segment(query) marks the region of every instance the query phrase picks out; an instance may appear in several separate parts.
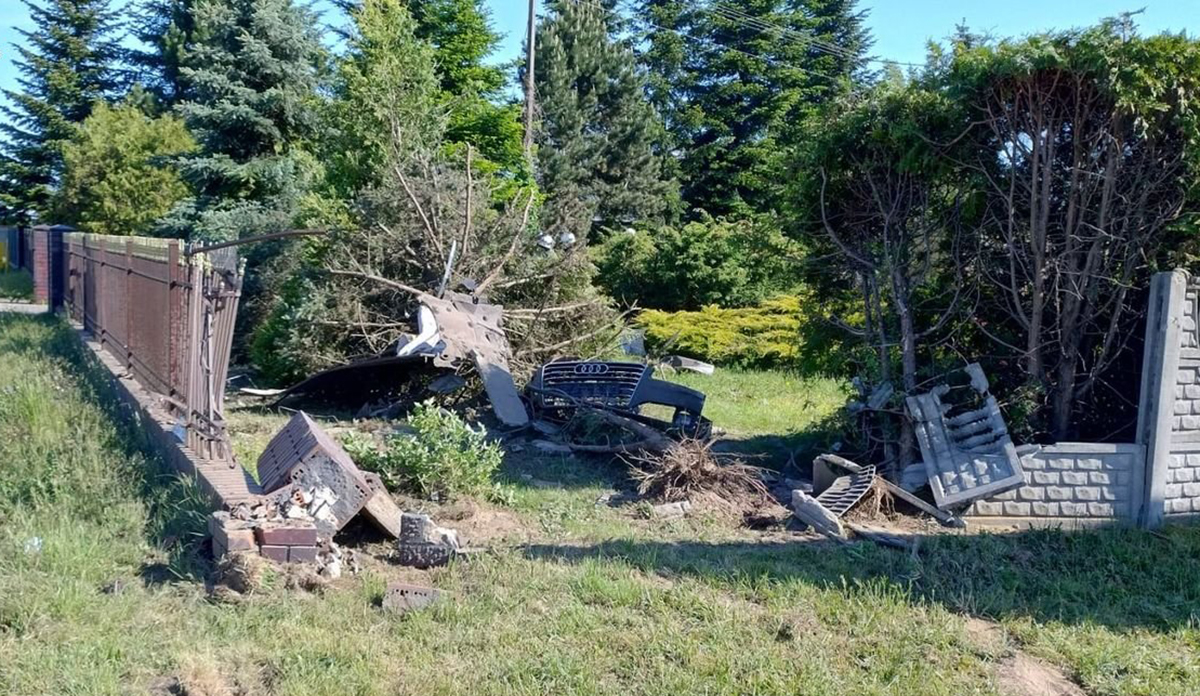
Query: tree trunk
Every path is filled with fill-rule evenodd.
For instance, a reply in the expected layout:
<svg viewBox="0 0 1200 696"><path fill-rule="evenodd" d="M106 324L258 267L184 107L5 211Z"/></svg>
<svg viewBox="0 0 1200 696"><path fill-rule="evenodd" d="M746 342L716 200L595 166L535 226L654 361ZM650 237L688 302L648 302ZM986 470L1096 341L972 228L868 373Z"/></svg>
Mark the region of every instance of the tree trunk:
<svg viewBox="0 0 1200 696"><path fill-rule="evenodd" d="M900 328L901 359L903 390L906 395L913 395L916 390L917 361L916 354L916 336L910 303L908 282L900 268L896 267L892 271L892 282ZM902 418L899 456L901 469L914 461L914 431L910 418Z"/></svg>

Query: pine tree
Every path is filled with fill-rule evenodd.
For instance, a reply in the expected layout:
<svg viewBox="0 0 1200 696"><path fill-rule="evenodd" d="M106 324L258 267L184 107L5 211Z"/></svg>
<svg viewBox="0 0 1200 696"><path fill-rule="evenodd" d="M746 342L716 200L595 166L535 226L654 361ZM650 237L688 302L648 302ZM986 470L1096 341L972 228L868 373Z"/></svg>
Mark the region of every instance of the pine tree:
<svg viewBox="0 0 1200 696"><path fill-rule="evenodd" d="M804 140L804 130L818 108L846 90L853 79L865 71L865 53L871 43L862 12L855 9L855 0L749 0L737 4L715 0L701 4L674 0L643 0L637 12L646 51L641 55L651 77L653 101L663 115L679 152L684 198L688 205L718 215L763 212L777 208L779 182L783 180L782 155L791 146Z"/></svg>
<svg viewBox="0 0 1200 696"><path fill-rule="evenodd" d="M502 38L493 28L486 0L404 0L402 4L415 21L415 37L430 44L433 48L440 94L439 98L449 114L445 135L448 144L471 144L484 159L511 172L523 171L524 166L520 107L505 95L506 78L504 68L484 62L495 52ZM363 4L363 0L334 0L334 4L353 17Z"/></svg>
<svg viewBox="0 0 1200 696"><path fill-rule="evenodd" d="M504 98L505 76L503 69L483 62L495 51L502 37L494 30L485 0L409 0L408 5L417 25L416 37L429 42L434 48L443 101L449 106L450 116L445 137L452 143L470 143L487 159L509 170L520 170L524 167L519 107Z"/></svg>
<svg viewBox="0 0 1200 696"><path fill-rule="evenodd" d="M20 31L27 45L17 47L20 91L4 90L11 105L0 106L6 122L0 125L5 140L4 157L0 164L0 200L10 216L23 220L44 209L62 167L61 145L73 135L75 126L89 116L95 103L113 96L117 86L117 76L114 68L119 56L119 48L113 36L116 19L108 0L47 0L41 4L28 0L23 0L35 24L34 30Z"/></svg>
<svg viewBox="0 0 1200 696"><path fill-rule="evenodd" d="M140 6L133 33L147 48L131 50L129 55L132 63L139 69L139 78L164 107L169 108L184 97L184 82L182 72L186 47L193 37L195 26L192 11L196 0L144 0Z"/></svg>
<svg viewBox="0 0 1200 696"><path fill-rule="evenodd" d="M433 46L415 36L416 25L403 0L363 0L349 10L353 23L345 33L347 51L337 62L332 98L326 111L320 142L329 193L338 200L350 200L364 190L379 184L386 170L402 153L393 151L397 144L416 150L430 150L443 139L446 125L438 104L439 85Z"/></svg>
<svg viewBox="0 0 1200 696"><path fill-rule="evenodd" d="M296 145L312 133L315 123L313 101L320 44L313 14L289 0L196 0L193 10L194 42L184 53L184 65L179 69L186 98L175 107L201 145L198 153L180 160L181 172L197 194L164 221L168 231L209 239L254 234L291 224L297 200L306 188L305 153Z"/></svg>
<svg viewBox="0 0 1200 696"><path fill-rule="evenodd" d="M595 227L662 222L674 208L676 184L666 177L659 148L664 134L653 108L646 100L645 83L629 47L611 38L613 12L591 4L566 0L551 4L550 15L539 28L535 79L541 116L538 164L540 184L548 196L543 216L547 229L557 236L568 231L582 239Z"/></svg>

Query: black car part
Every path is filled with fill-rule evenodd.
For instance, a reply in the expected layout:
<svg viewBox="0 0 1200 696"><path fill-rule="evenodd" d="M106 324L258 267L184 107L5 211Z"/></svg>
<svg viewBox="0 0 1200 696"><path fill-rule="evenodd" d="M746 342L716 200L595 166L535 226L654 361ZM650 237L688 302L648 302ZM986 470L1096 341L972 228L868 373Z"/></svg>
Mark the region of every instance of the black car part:
<svg viewBox="0 0 1200 696"><path fill-rule="evenodd" d="M562 360L543 364L533 376L528 389L534 407L551 413L569 410L581 405L603 408L628 415L637 416L639 421L654 423L690 435L706 435L712 426L702 415L706 397L704 393L678 384L653 378L653 367L641 363L594 361ZM656 404L675 409L671 421L667 423L641 415L641 407L648 404Z"/></svg>

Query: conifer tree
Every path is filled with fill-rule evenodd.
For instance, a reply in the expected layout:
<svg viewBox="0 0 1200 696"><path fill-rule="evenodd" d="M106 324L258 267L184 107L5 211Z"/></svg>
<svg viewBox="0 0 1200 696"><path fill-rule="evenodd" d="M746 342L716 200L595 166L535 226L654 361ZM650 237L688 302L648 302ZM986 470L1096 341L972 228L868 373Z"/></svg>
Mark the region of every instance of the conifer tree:
<svg viewBox="0 0 1200 696"><path fill-rule="evenodd" d="M132 63L140 70L138 77L163 106L169 108L184 97L184 81L182 73L186 48L193 36L195 27L192 10L196 0L142 0L133 33L147 48L131 50L129 55Z"/></svg>
<svg viewBox="0 0 1200 696"><path fill-rule="evenodd" d="M176 108L201 146L197 153L179 160L181 172L196 196L180 205L164 223L168 231L205 239L224 239L264 232L291 224L299 197L307 187L306 155L297 145L311 134L316 121L313 106L320 44L313 13L289 0L195 0L193 41L184 52L184 64L179 70L185 97Z"/></svg>
<svg viewBox="0 0 1200 696"><path fill-rule="evenodd" d="M676 184L665 175L660 147L664 133L652 106L647 102L644 77L638 71L632 49L610 36L613 12L592 4L565 0L551 4L550 13L539 30L535 81L541 115L537 173L547 199L543 217L547 230L558 236L568 231L582 239L596 226L626 226L636 223L661 223L674 210Z"/></svg>
<svg viewBox="0 0 1200 696"><path fill-rule="evenodd" d="M804 140L804 129L817 109L845 91L853 78L862 74L871 40L853 0L751 0L735 3L724 0L696 3L679 0L644 0L636 12L645 48L642 58L651 76L651 93L673 136L673 145L679 150L684 199L689 207L702 208L715 215L763 212L775 209L783 174L782 153Z"/></svg>
<svg viewBox="0 0 1200 696"><path fill-rule="evenodd" d="M31 213L44 210L61 168L61 146L73 136L75 126L89 116L95 103L113 96L117 86L116 62L119 56L119 48L113 35L116 20L108 0L23 0L35 25L33 29L21 31L25 44L17 47L20 90L4 90L10 105L0 106L0 111L5 117L0 129L4 142L4 156L0 164L0 200L10 217L25 221Z"/></svg>

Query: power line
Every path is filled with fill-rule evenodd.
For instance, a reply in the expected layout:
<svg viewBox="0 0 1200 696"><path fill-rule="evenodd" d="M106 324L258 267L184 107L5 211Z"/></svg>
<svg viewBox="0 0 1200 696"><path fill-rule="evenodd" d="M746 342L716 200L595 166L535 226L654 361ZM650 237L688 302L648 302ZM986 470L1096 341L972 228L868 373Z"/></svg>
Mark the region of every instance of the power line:
<svg viewBox="0 0 1200 696"><path fill-rule="evenodd" d="M714 2L709 5L707 11L731 22L765 33L776 32L784 37L789 37L824 52L846 59L856 59L855 54L848 49L819 40L815 35L803 33L792 28L772 23L760 17L753 16L729 6Z"/></svg>

